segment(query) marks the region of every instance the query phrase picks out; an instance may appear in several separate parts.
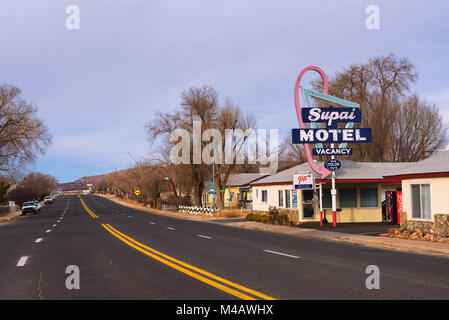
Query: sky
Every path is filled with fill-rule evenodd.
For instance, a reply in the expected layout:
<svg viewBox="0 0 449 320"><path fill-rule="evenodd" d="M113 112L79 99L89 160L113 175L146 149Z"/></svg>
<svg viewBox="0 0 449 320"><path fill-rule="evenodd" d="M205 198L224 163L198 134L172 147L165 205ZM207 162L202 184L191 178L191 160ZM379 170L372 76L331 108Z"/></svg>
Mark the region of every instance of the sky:
<svg viewBox="0 0 449 320"><path fill-rule="evenodd" d="M354 63L366 62L370 58L391 53L399 57L406 56L416 67L420 77L410 90L436 104L449 122L449 1L406 1L348 0L278 1L188 0L181 1L119 0L115 1L95 0L5 0L0 3L0 83L20 87L23 98L38 107L38 115L45 123L53 136L53 144L29 169L54 175L60 182L68 182L83 176L100 174L133 166L134 161L128 153L138 160L148 156L150 148L144 125L154 118L157 111L166 112L179 108L181 91L193 86L211 85L219 94L221 99L229 98L242 108L255 113L259 128L278 128L282 133L298 126L294 111L293 90L297 74L306 66L317 65L329 75ZM66 26L66 8L74 4L80 9L80 29L71 31ZM377 5L380 13L380 29L368 30L365 25L368 15L365 11L368 5Z"/></svg>

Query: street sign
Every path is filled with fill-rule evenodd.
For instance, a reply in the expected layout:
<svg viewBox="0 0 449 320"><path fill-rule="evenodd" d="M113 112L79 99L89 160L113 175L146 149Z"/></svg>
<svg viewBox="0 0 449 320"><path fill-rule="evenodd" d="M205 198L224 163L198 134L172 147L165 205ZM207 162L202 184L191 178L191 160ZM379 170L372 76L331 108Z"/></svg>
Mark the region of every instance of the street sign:
<svg viewBox="0 0 449 320"><path fill-rule="evenodd" d="M215 183L210 183L210 189L209 193L211 194L215 194Z"/></svg>
<svg viewBox="0 0 449 320"><path fill-rule="evenodd" d="M302 189L300 190L314 189L314 178L312 174L294 174L293 177L293 181L294 189Z"/></svg>
<svg viewBox="0 0 449 320"><path fill-rule="evenodd" d="M341 162L339 160L335 159L328 159L324 164L325 168L326 168L331 171L335 171L341 168Z"/></svg>
<svg viewBox="0 0 449 320"><path fill-rule="evenodd" d="M140 190L137 190L134 192L136 196L139 196L140 194Z"/></svg>

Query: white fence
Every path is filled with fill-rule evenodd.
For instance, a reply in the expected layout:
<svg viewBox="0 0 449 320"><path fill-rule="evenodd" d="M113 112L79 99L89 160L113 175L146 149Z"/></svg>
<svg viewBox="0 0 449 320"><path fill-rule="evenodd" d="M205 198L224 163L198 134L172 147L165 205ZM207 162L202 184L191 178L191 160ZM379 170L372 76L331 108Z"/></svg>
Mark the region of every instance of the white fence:
<svg viewBox="0 0 449 320"><path fill-rule="evenodd" d="M183 212L187 212L193 214L206 214L210 215L214 214L214 212L213 208L209 207L202 207L188 206L184 206L180 205L182 206L178 206L178 211ZM215 212L219 211L218 207L217 209L216 207Z"/></svg>

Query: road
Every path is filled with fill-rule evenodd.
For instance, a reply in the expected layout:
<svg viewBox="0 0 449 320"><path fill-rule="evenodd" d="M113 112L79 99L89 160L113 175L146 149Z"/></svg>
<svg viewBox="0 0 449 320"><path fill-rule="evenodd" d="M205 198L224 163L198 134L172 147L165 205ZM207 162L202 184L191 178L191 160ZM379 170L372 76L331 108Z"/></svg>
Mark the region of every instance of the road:
<svg viewBox="0 0 449 320"><path fill-rule="evenodd" d="M12 223L0 226L0 299L221 299L449 299L449 259L383 250L353 245L301 238L236 228L210 222L183 220L144 212L123 206L98 196L59 196L54 203L44 207L39 214L22 217ZM377 265L380 271L380 289L367 290L365 283L368 276L365 272L368 265ZM66 273L66 267L76 265L80 273L80 289L66 289L66 280L72 273Z"/></svg>

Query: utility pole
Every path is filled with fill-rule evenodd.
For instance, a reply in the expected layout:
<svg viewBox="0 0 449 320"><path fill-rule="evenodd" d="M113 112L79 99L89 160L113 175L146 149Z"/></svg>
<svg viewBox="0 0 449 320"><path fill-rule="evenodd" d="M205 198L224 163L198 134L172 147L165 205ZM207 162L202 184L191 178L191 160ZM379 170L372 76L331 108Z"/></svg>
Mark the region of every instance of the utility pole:
<svg viewBox="0 0 449 320"><path fill-rule="evenodd" d="M213 202L213 211L215 214L215 207L216 209L215 202L215 194L216 190L215 179L215 152L216 154L215 145L215 130L213 127L213 179L214 189L214 193L212 194Z"/></svg>

